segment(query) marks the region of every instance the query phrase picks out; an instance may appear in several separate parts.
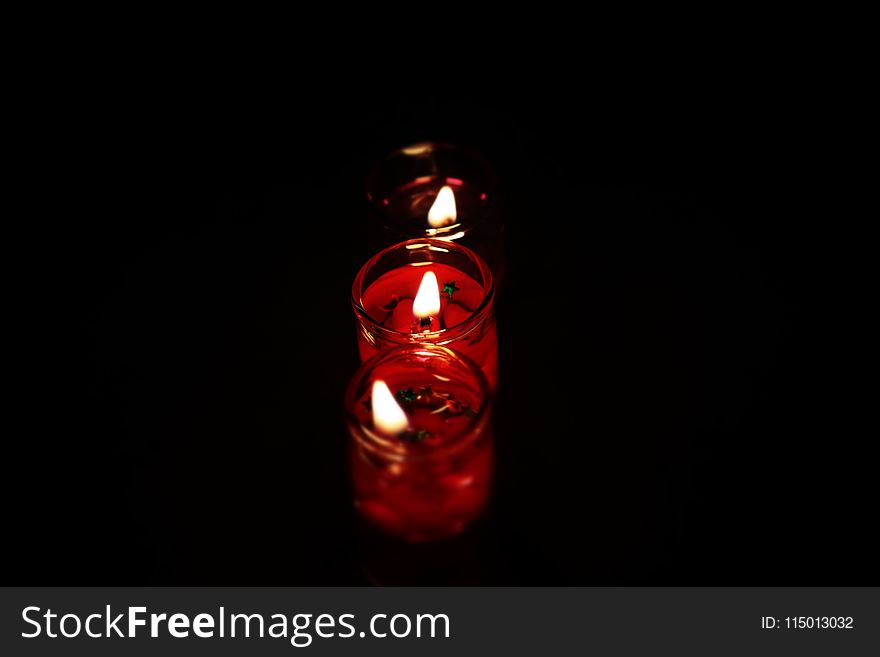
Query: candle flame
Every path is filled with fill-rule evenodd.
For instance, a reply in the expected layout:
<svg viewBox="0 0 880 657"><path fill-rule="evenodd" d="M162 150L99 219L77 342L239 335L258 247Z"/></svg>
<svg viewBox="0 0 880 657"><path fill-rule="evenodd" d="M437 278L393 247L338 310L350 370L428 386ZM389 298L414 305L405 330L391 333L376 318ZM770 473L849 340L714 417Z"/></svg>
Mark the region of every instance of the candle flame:
<svg viewBox="0 0 880 657"><path fill-rule="evenodd" d="M374 427L379 431L390 436L396 435L406 430L408 426L408 420L406 414L394 398L386 383L380 379L376 379L372 384L371 401Z"/></svg>
<svg viewBox="0 0 880 657"><path fill-rule="evenodd" d="M456 220L457 216L455 197L452 188L445 184L440 190L431 207L428 213L428 221L431 226L435 228L443 227L452 223Z"/></svg>
<svg viewBox="0 0 880 657"><path fill-rule="evenodd" d="M424 275L413 303L413 312L418 319L426 319L438 315L441 307L439 285L435 274L431 271L427 271Z"/></svg>

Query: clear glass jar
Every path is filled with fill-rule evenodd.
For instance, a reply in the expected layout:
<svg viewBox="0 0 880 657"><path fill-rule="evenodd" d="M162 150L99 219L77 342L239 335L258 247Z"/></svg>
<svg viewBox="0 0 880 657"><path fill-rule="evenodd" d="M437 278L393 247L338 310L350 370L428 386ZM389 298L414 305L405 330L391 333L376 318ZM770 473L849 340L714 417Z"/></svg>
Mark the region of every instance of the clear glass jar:
<svg viewBox="0 0 880 657"><path fill-rule="evenodd" d="M350 458L356 508L366 520L391 536L415 542L443 539L460 533L483 513L490 496L494 457L490 420L491 394L489 384L479 367L470 359L445 347L411 344L383 351L362 365L351 381L345 396L346 419L350 436ZM380 406L372 403L373 384L378 379L384 382L406 415L407 428L389 435L383 431L373 415Z"/></svg>
<svg viewBox="0 0 880 657"><path fill-rule="evenodd" d="M494 307L495 291L493 275L485 261L472 251L456 243L432 239L420 239L396 244L378 253L361 268L354 281L352 291L352 305L357 321L359 352L363 362L377 352L395 345L412 343L444 345L463 353L480 365L494 390L498 384L498 351ZM414 302L427 272L434 273L439 293L439 311L426 323L420 322L414 310Z"/></svg>
<svg viewBox="0 0 880 657"><path fill-rule="evenodd" d="M504 268L503 227L498 206L496 177L493 167L482 154L461 146L426 141L397 150L375 165L367 177L366 190L369 207L371 246L378 249L398 241L424 237L461 242L482 256L489 264L496 276L496 281L500 281ZM443 188L448 188L445 199L454 198L455 216L443 212L429 216Z"/></svg>

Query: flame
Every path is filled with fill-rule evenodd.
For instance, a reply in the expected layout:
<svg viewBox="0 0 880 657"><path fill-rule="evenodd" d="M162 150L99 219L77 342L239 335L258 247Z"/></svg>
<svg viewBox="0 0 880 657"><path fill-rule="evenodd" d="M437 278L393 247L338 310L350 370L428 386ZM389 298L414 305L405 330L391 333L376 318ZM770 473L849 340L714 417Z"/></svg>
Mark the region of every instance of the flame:
<svg viewBox="0 0 880 657"><path fill-rule="evenodd" d="M371 403L374 426L378 431L390 436L397 435L408 428L408 420L405 413L396 401L386 383L380 379L373 381L371 396Z"/></svg>
<svg viewBox="0 0 880 657"><path fill-rule="evenodd" d="M452 188L445 184L440 190L431 207L428 213L428 222L432 227L437 228L453 223L457 217L455 198Z"/></svg>
<svg viewBox="0 0 880 657"><path fill-rule="evenodd" d="M439 285L435 274L431 271L427 271L424 275L413 303L413 313L420 319L430 318L439 314L441 306Z"/></svg>

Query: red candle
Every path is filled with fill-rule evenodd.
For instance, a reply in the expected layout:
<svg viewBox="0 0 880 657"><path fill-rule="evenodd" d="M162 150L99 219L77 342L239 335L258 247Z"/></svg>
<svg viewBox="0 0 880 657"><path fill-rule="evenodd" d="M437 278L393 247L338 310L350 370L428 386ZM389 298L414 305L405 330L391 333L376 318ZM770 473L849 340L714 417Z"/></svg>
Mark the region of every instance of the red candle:
<svg viewBox="0 0 880 657"><path fill-rule="evenodd" d="M480 365L494 390L497 384L498 370L497 340L494 313L494 288L492 274L484 261L473 252L457 244L436 240L411 240L390 247L376 255L362 267L354 282L352 303L358 322L358 340L361 359L365 361L377 352L397 344L422 343L445 345L470 357Z"/></svg>
<svg viewBox="0 0 880 657"><path fill-rule="evenodd" d="M493 168L481 154L466 148L447 144L423 143L406 147L391 154L373 168L367 180L367 196L370 202L373 243L378 248L399 240L419 238L434 238L461 242L485 258L492 268L498 282L503 268L503 225L499 218L496 197L496 180Z"/></svg>
<svg viewBox="0 0 880 657"><path fill-rule="evenodd" d="M371 523L390 535L410 541L425 541L446 538L460 533L484 510L489 496L494 457L489 423L490 390L487 380L475 363L447 348L430 345L407 345L384 351L361 366L352 380L346 395L346 417L351 438L350 452L356 509Z"/></svg>

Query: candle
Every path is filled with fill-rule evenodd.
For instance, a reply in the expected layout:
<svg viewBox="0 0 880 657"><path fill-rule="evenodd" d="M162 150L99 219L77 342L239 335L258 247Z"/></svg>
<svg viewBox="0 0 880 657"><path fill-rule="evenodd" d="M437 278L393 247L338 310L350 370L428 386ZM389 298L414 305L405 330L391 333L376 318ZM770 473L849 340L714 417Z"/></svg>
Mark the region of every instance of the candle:
<svg viewBox="0 0 880 657"><path fill-rule="evenodd" d="M455 243L423 239L404 242L385 249L367 262L356 276L352 291L352 304L358 323L358 341L361 360L366 361L378 351L400 344L416 343L445 345L467 355L480 365L494 390L497 384L498 370L498 356L494 312L494 288L492 274L485 262L473 252Z"/></svg>
<svg viewBox="0 0 880 657"><path fill-rule="evenodd" d="M371 230L373 246L380 248L401 240L426 237L461 242L485 258L492 268L498 281L503 267L503 226L498 216L495 190L496 182L494 170L482 155L467 148L445 144L423 143L410 146L394 152L374 167L367 179L367 196L370 203Z"/></svg>
<svg viewBox="0 0 880 657"><path fill-rule="evenodd" d="M346 394L345 407L350 439L350 456L356 508L365 519L386 533L408 541L425 541L446 538L460 533L482 513L489 497L494 455L489 423L490 409L490 387L479 367L468 358L447 348L430 345L406 345L383 351L362 365L351 381Z"/></svg>

